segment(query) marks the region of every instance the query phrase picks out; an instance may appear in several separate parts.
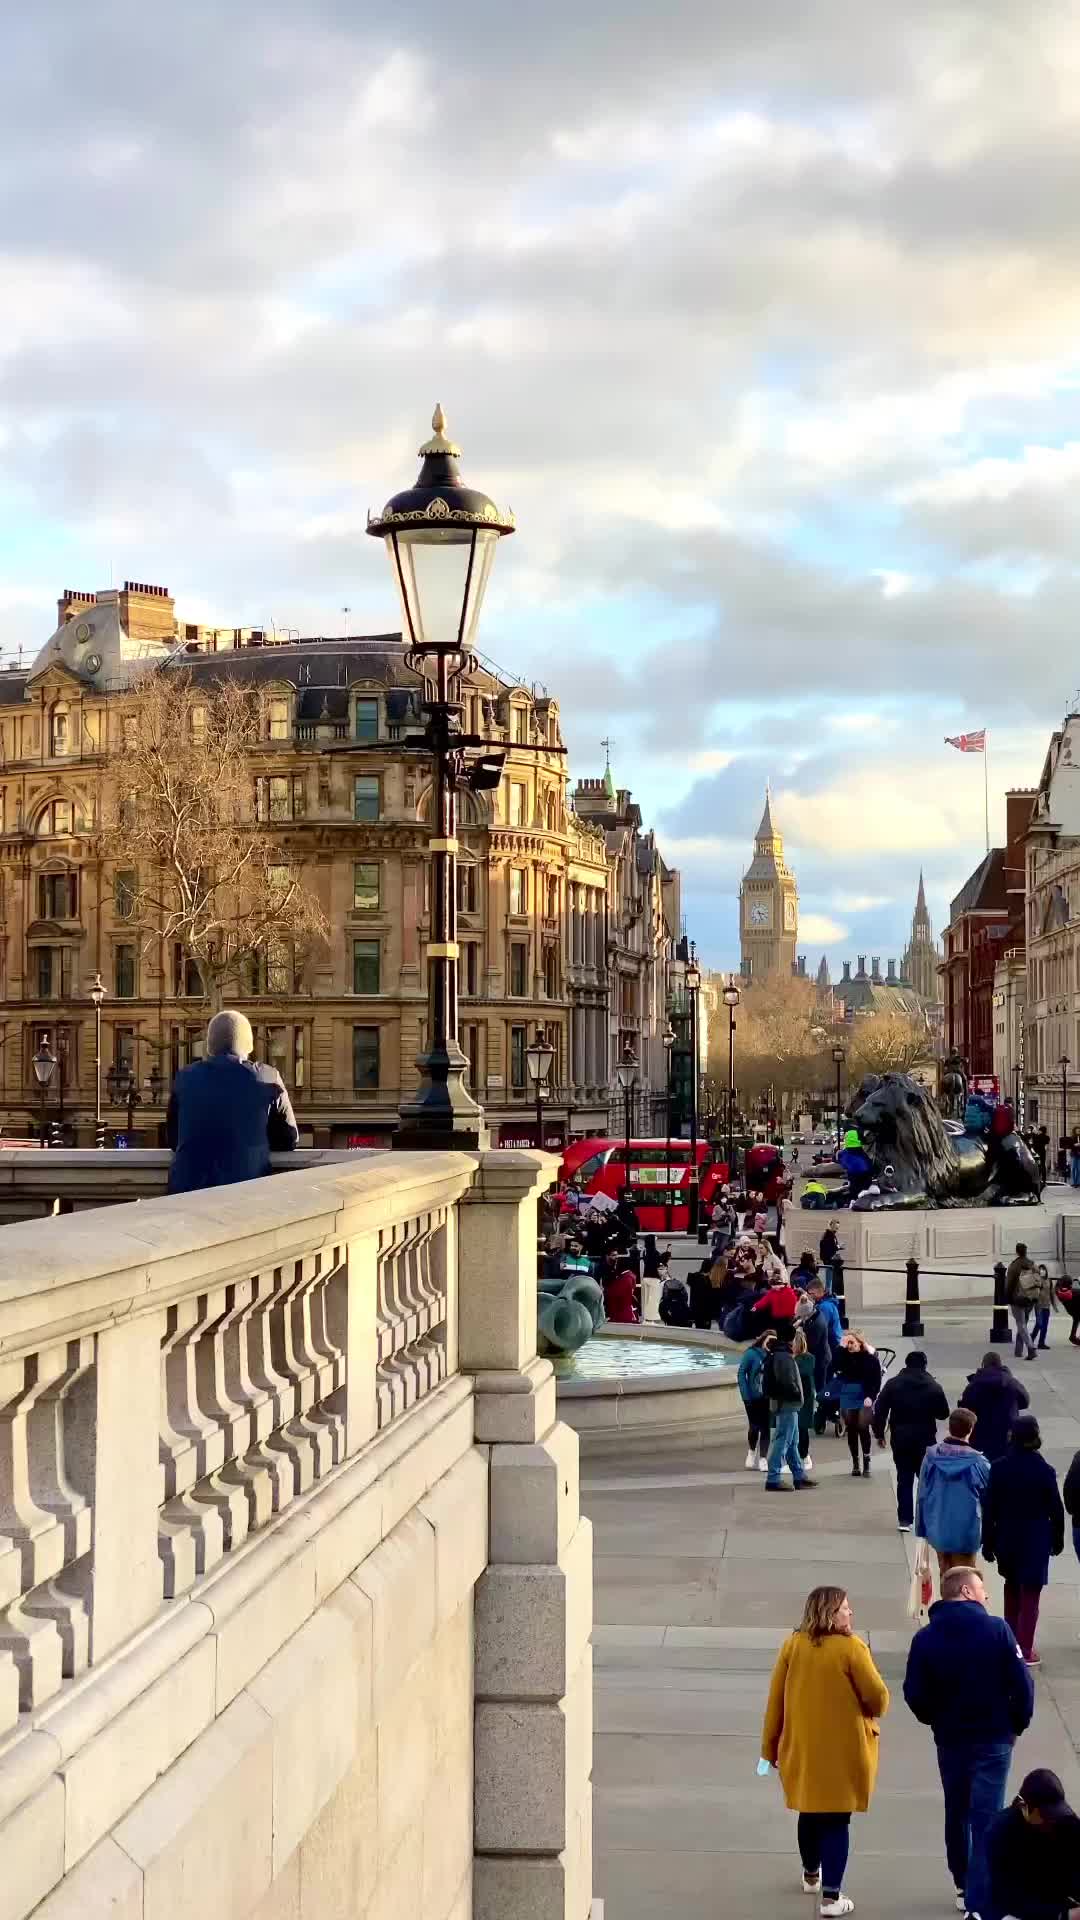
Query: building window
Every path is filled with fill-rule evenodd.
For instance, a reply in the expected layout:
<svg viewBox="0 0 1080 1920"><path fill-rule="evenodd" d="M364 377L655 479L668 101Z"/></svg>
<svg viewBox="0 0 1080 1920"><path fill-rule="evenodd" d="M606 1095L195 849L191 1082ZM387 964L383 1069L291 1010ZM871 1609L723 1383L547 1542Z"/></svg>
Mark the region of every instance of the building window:
<svg viewBox="0 0 1080 1920"><path fill-rule="evenodd" d="M50 716L50 750L53 756L65 756L70 750L69 716L66 710L55 710Z"/></svg>
<svg viewBox="0 0 1080 1920"><path fill-rule="evenodd" d="M42 809L37 822L37 831L40 836L61 835L70 835L72 831L72 804L66 800L55 800Z"/></svg>
<svg viewBox="0 0 1080 1920"><path fill-rule="evenodd" d="M38 876L38 912L41 919L77 919L78 882L77 875L70 873L57 874L49 873Z"/></svg>
<svg viewBox="0 0 1080 1920"><path fill-rule="evenodd" d="M135 897L137 886L137 873L133 870L123 870L116 873L114 881L114 911L116 919L127 920L133 916Z"/></svg>
<svg viewBox="0 0 1080 1920"><path fill-rule="evenodd" d="M37 959L37 997L41 999L69 999L71 989L71 950L67 948L43 947L36 949Z"/></svg>
<svg viewBox="0 0 1080 1920"><path fill-rule="evenodd" d="M478 1023L472 1022L463 1025L461 1033L461 1045L467 1061L467 1083L474 1092L479 1090L480 1082L480 1064L479 1059L480 1029Z"/></svg>
<svg viewBox="0 0 1080 1920"><path fill-rule="evenodd" d="M256 995L284 995L297 990L297 983L293 980L288 949L280 942L268 948L254 953L251 958L250 970L251 992Z"/></svg>
<svg viewBox="0 0 1080 1920"><path fill-rule="evenodd" d="M514 743L523 744L528 742L528 710L522 706L514 706L512 710L512 739Z"/></svg>
<svg viewBox="0 0 1080 1920"><path fill-rule="evenodd" d="M303 818L305 813L305 797L303 776L276 775L263 777L256 781L256 806L257 818L261 821L279 822Z"/></svg>
<svg viewBox="0 0 1080 1920"><path fill-rule="evenodd" d="M354 862L354 895L353 906L355 911L379 911L381 902L381 868L379 862Z"/></svg>
<svg viewBox="0 0 1080 1920"><path fill-rule="evenodd" d="M356 776L354 780L354 820L358 822L374 822L380 818L380 781L378 776Z"/></svg>
<svg viewBox="0 0 1080 1920"><path fill-rule="evenodd" d="M356 741L362 743L375 743L379 737L379 701L374 698L357 698L355 705L355 717L354 721Z"/></svg>
<svg viewBox="0 0 1080 1920"><path fill-rule="evenodd" d="M511 867L509 889L509 910L512 915L524 915L527 911L527 875L525 869Z"/></svg>
<svg viewBox="0 0 1080 1920"><path fill-rule="evenodd" d="M190 730L193 743L200 746L205 742L207 721L207 708L202 704L192 706L190 713Z"/></svg>
<svg viewBox="0 0 1080 1920"><path fill-rule="evenodd" d="M510 1038L510 1085L513 1090L520 1091L526 1087L526 1028L522 1026L511 1027Z"/></svg>
<svg viewBox="0 0 1080 1920"><path fill-rule="evenodd" d="M204 992L200 971L196 960L186 953L182 943L174 943L173 964L174 994L179 997L202 997Z"/></svg>
<svg viewBox="0 0 1080 1920"><path fill-rule="evenodd" d="M302 1089L307 1085L306 1062L306 1043L307 1035L305 1027L299 1026L293 1029L294 1069L293 1082L295 1088Z"/></svg>
<svg viewBox="0 0 1080 1920"><path fill-rule="evenodd" d="M363 939L353 941L353 993L358 994L378 994L380 990L380 941Z"/></svg>
<svg viewBox="0 0 1080 1920"><path fill-rule="evenodd" d="M462 944L461 951L461 970L462 990L466 996L475 997L477 993L479 944L475 941L469 941Z"/></svg>
<svg viewBox="0 0 1080 1920"><path fill-rule="evenodd" d="M137 748L139 741L139 725L137 716L131 715L126 715L122 717L121 725L122 747L125 752L132 752Z"/></svg>
<svg viewBox="0 0 1080 1920"><path fill-rule="evenodd" d="M118 999L133 998L136 992L135 975L136 954L134 945L125 943L116 945L114 957L114 968L115 994Z"/></svg>
<svg viewBox="0 0 1080 1920"><path fill-rule="evenodd" d="M526 983L528 948L525 942L512 942L510 948L510 997L524 998L526 994Z"/></svg>
<svg viewBox="0 0 1080 1920"><path fill-rule="evenodd" d="M527 824L526 804L527 800L527 789L524 783L516 782L511 782L509 797L510 804L509 813L509 822L511 826L522 827Z"/></svg>
<svg viewBox="0 0 1080 1920"><path fill-rule="evenodd" d="M353 1028L353 1086L356 1091L377 1091L379 1086L379 1028L372 1026L358 1026Z"/></svg>
<svg viewBox="0 0 1080 1920"><path fill-rule="evenodd" d="M557 917L558 911L558 882L556 878L550 876L547 881L547 902L546 909L547 917L553 919Z"/></svg>
<svg viewBox="0 0 1080 1920"><path fill-rule="evenodd" d="M474 863L462 863L457 866L457 907L459 912L473 914L478 911L478 869Z"/></svg>
<svg viewBox="0 0 1080 1920"><path fill-rule="evenodd" d="M288 1028L284 1026L273 1026L265 1028L265 1041L266 1063L278 1072L284 1082L289 1080L288 1037Z"/></svg>
<svg viewBox="0 0 1080 1920"><path fill-rule="evenodd" d="M288 697L274 697L268 701L268 738L272 741L283 742L288 740L290 733L290 711Z"/></svg>
<svg viewBox="0 0 1080 1920"><path fill-rule="evenodd" d="M134 1027L116 1026L113 1030L113 1064L119 1068L126 1068L134 1072L136 1065L136 1031Z"/></svg>
<svg viewBox="0 0 1080 1920"><path fill-rule="evenodd" d="M545 996L549 999L555 999L558 995L558 957L556 948L552 946L547 946L544 951L544 986Z"/></svg>

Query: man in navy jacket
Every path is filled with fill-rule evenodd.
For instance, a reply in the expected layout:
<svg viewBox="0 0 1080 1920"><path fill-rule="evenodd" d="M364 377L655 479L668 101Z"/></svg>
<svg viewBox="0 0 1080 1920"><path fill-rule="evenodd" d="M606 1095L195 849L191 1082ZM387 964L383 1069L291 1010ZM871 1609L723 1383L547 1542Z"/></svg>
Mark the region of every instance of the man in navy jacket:
<svg viewBox="0 0 1080 1920"><path fill-rule="evenodd" d="M968 1915L990 1914L986 1840L991 1821L1002 1810L1014 1742L1030 1723L1034 1704L1033 1682L1010 1626L988 1613L985 1587L977 1569L961 1567L950 1570L942 1580L942 1600L931 1607L929 1622L912 1640L904 1683L904 1697L914 1716L933 1730L945 1803L945 1846L949 1868Z"/></svg>
<svg viewBox="0 0 1080 1920"><path fill-rule="evenodd" d="M170 1193L186 1192L251 1179L270 1171L270 1152L292 1150L300 1139L288 1094L276 1069L249 1060L254 1040L249 1020L237 1011L222 1011L212 1017L207 1030L208 1058L191 1063L178 1074L172 1088L166 1118L167 1142L175 1151L168 1184Z"/></svg>

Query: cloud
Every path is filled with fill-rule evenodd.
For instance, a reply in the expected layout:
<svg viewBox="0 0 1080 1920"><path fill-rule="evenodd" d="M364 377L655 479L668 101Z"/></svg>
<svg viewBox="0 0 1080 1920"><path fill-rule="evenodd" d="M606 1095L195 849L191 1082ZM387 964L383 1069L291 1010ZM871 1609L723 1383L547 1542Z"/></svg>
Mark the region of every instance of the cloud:
<svg viewBox="0 0 1080 1920"><path fill-rule="evenodd" d="M799 939L815 946L822 945L826 947L847 939L849 932L848 926L840 923L826 914L816 913L800 914Z"/></svg>
<svg viewBox="0 0 1080 1920"><path fill-rule="evenodd" d="M1080 277L1070 193L1080 155L1074 96L1080 21L1056 0L846 1L761 0L750 10L684 0L673 18L639 0L518 10L510 23L482 0L469 33L432 0L392 13L311 0L301 17L282 0L195 1L170 15L128 0L60 1L15 17L5 37L6 103L0 134L0 639L37 649L60 585L126 575L168 580L183 612L336 632L341 615L380 631L397 619L383 556L363 532L366 509L406 483L437 397L465 448L464 474L518 510L519 531L500 553L480 636L485 653L559 695L575 774L601 771L599 739L615 735L617 766L684 865L687 920L728 964L735 955L734 894L771 775L808 910L887 952L909 913L921 860L939 919L983 842L980 770L941 760L942 734L989 724L995 788L1032 778L1074 675L1065 638L1080 626ZM57 101L84 103L56 138Z"/></svg>

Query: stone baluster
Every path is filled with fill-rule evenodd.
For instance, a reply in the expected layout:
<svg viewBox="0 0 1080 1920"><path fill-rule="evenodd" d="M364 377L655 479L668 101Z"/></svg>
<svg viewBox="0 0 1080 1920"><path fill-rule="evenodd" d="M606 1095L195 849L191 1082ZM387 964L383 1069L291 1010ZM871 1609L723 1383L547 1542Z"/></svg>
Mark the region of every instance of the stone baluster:
<svg viewBox="0 0 1080 1920"><path fill-rule="evenodd" d="M591 1906L591 1528L578 1512L578 1437L556 1419L554 1375L549 1363L536 1358L535 1277L535 1205L556 1164L548 1155L498 1153L478 1156L482 1175L459 1207L459 1368L474 1375L476 1441L490 1447L490 1559L475 1596L474 1920L587 1920Z"/></svg>
<svg viewBox="0 0 1080 1920"><path fill-rule="evenodd" d="M291 1417L270 1436L266 1444L271 1451L280 1453L290 1462L293 1472L292 1498L306 1491L334 1464L334 1437L329 1425L311 1417L309 1411L314 1405L316 1382L311 1370L304 1365L296 1349L292 1310L294 1298L304 1285L304 1263L297 1259L287 1280L284 1273L269 1320L270 1342L276 1369L290 1384L290 1393L295 1409Z"/></svg>

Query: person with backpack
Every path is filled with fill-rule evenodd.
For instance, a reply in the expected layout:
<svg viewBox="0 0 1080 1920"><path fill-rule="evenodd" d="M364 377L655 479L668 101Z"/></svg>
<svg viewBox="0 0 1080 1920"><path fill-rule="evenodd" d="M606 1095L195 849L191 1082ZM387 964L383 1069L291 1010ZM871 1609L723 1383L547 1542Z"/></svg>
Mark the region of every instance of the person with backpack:
<svg viewBox="0 0 1080 1920"><path fill-rule="evenodd" d="M1036 1345L1039 1350L1046 1350L1048 1345L1048 1332L1052 1314L1062 1310L1054 1285L1044 1264L1040 1264L1037 1269L1040 1283L1039 1293L1035 1304L1034 1319Z"/></svg>
<svg viewBox="0 0 1080 1920"><path fill-rule="evenodd" d="M748 1428L748 1449L745 1464L747 1469L766 1471L770 1429L770 1410L764 1380L766 1358L774 1339L773 1333L765 1332L744 1352L740 1361L737 1378L738 1389L744 1405Z"/></svg>
<svg viewBox="0 0 1080 1920"><path fill-rule="evenodd" d="M666 1325L688 1328L694 1324L687 1287L680 1276L669 1274L662 1286L658 1311L661 1322Z"/></svg>
<svg viewBox="0 0 1080 1920"><path fill-rule="evenodd" d="M1003 1457L1007 1450L1010 1429L1018 1414L1029 1406L1029 1396L1025 1388L1005 1365L998 1353L991 1350L985 1354L979 1368L970 1376L959 1401L959 1406L972 1412L976 1416L975 1443L981 1453L990 1461Z"/></svg>
<svg viewBox="0 0 1080 1920"><path fill-rule="evenodd" d="M1028 1328L1028 1319L1037 1304L1041 1287L1040 1277L1035 1265L1029 1258L1026 1243L1017 1243L1015 1257L1007 1269L1005 1292L1016 1330L1014 1356L1018 1358L1025 1353L1028 1360L1036 1358L1036 1349Z"/></svg>
<svg viewBox="0 0 1080 1920"><path fill-rule="evenodd" d="M946 1440L928 1448L921 1468L916 1506L915 1533L937 1553L941 1581L954 1566L972 1567L979 1549L982 1532L982 1507L990 1477L990 1463L971 1441L976 1419L968 1408L960 1407L950 1414Z"/></svg>
<svg viewBox="0 0 1080 1920"><path fill-rule="evenodd" d="M803 1391L803 1402L798 1415L798 1435L799 1451L804 1470L810 1472L814 1469L810 1449L812 1428L815 1410L815 1359L809 1350L804 1326L796 1330L792 1346L792 1353L801 1379Z"/></svg>
<svg viewBox="0 0 1080 1920"><path fill-rule="evenodd" d="M876 1400L872 1426L879 1445L884 1446L888 1429L897 1482L897 1524L899 1532L911 1532L914 1522L914 1493L927 1449L937 1442L937 1421L949 1418L949 1403L941 1386L927 1370L927 1357L922 1351L911 1351L906 1357L903 1369L885 1383Z"/></svg>
<svg viewBox="0 0 1080 1920"><path fill-rule="evenodd" d="M996 1560L1005 1585L1004 1616L1013 1631L1028 1666L1040 1663L1035 1643L1042 1589L1048 1584L1050 1557L1060 1555L1064 1546L1064 1511L1054 1468L1042 1456L1039 1424L1033 1415L1022 1415L1013 1423L1007 1455L993 1464L984 1506L983 1551L987 1560Z"/></svg>
<svg viewBox="0 0 1080 1920"><path fill-rule="evenodd" d="M782 1330L777 1333L765 1361L763 1391L768 1399L773 1431L768 1454L766 1491L785 1491L780 1475L785 1465L790 1469L794 1490L816 1486L817 1482L807 1477L799 1451L799 1416L803 1402L802 1381L792 1352L789 1330L781 1323Z"/></svg>

